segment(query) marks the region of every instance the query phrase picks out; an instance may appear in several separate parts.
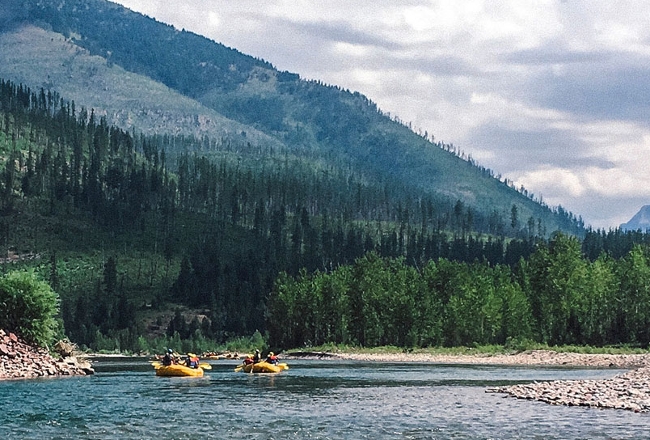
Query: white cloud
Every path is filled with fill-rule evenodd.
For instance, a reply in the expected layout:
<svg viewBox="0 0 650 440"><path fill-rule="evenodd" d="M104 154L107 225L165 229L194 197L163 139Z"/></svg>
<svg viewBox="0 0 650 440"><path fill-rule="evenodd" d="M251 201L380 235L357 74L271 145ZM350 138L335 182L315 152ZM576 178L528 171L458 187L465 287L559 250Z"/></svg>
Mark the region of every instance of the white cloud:
<svg viewBox="0 0 650 440"><path fill-rule="evenodd" d="M209 11L208 14L208 21L211 27L215 28L219 28L222 23L222 19L220 17L217 13L213 11Z"/></svg>
<svg viewBox="0 0 650 440"><path fill-rule="evenodd" d="M369 51L365 46L357 44L352 44L344 42L339 42L334 44L333 51L340 55L354 57L361 57L367 54Z"/></svg>
<svg viewBox="0 0 650 440"><path fill-rule="evenodd" d="M541 189L543 193L549 193L553 194L559 192L568 194L571 197L579 197L587 191L580 177L576 171L568 169L557 168L553 169L549 168L542 168L529 172L523 173L520 178L522 181L529 182L533 187ZM552 197L553 201L557 197Z"/></svg>

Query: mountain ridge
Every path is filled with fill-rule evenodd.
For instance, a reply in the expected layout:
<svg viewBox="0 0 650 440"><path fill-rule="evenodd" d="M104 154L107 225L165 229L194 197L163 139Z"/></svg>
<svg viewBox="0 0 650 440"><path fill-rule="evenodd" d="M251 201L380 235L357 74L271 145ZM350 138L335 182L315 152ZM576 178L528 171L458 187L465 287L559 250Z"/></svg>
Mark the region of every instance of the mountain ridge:
<svg viewBox="0 0 650 440"><path fill-rule="evenodd" d="M552 209L493 176L492 172L456 155L445 145L423 138L401 123L389 118L367 97L318 82L301 80L298 74L277 71L270 63L246 55L196 34L181 30L103 0L65 0L58 2L25 0L27 23L64 35L66 43L83 49L109 70L117 66L126 70L115 82L127 82L146 77L154 82L142 87L170 90L169 96L183 96L192 100L202 111L207 109L210 121L227 121L237 141L275 147L323 158L334 156L346 161L359 170L380 179L396 179L427 193L443 195L480 211L485 218L495 213L508 218L516 207L518 228L533 222L537 224L536 233L549 233L557 229L576 234L584 232L582 221L560 207ZM71 98L66 89L75 87L93 91L74 100L79 105L110 113L101 102L102 96L123 94L120 102L135 105L127 116L114 118L118 126L143 132L158 132L179 129L158 122L166 114L150 104L138 106L128 99L131 93L95 87L100 81L86 65L76 66L69 56L58 59L63 71L73 66L86 73L79 78L63 72L57 85L62 94ZM19 62L16 57L3 64L34 74L30 79L0 67L0 76L33 87L55 87L46 76L48 69L43 60L32 57ZM190 132L193 119L203 120L199 113L185 112ZM4 46L0 59L6 60L11 49ZM26 51L24 46L12 48L18 53ZM145 116L137 120L131 114ZM159 118L148 117L150 112Z"/></svg>

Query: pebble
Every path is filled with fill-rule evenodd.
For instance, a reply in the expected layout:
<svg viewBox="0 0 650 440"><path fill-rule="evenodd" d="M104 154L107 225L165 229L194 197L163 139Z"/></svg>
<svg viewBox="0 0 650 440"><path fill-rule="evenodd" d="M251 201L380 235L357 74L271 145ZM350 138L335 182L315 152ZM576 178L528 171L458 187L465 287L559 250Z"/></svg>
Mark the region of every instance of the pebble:
<svg viewBox="0 0 650 440"><path fill-rule="evenodd" d="M535 400L557 405L582 406L601 408L608 408L628 410L636 412L650 412L650 367L645 366L615 376L611 378L598 380L562 380L488 388L485 392L502 393L521 399Z"/></svg>

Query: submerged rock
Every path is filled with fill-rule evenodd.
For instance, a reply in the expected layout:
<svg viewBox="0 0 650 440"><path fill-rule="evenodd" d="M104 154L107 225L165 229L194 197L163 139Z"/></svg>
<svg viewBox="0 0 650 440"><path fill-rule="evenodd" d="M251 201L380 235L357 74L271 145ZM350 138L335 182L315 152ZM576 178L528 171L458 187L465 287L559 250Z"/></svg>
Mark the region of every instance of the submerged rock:
<svg viewBox="0 0 650 440"><path fill-rule="evenodd" d="M92 365L87 360L76 357L71 350L64 350L59 359L51 355L46 349L32 346L24 342L14 333L8 333L0 329L0 380L5 379L49 377L95 374Z"/></svg>

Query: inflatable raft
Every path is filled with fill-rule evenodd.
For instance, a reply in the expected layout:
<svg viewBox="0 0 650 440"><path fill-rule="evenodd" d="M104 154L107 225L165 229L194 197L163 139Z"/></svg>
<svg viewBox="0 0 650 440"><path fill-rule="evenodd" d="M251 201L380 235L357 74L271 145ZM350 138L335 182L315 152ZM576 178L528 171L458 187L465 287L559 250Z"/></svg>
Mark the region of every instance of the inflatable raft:
<svg viewBox="0 0 650 440"><path fill-rule="evenodd" d="M288 364L284 363L277 364L277 365L262 361L264 362L253 363L255 364L244 365L243 367L238 367L239 371L242 371L246 373L277 373L289 369Z"/></svg>
<svg viewBox="0 0 650 440"><path fill-rule="evenodd" d="M194 377L203 377L204 372L203 368L191 368L184 365L178 364L174 364L167 366L160 366L156 367L155 371L157 376L164 376L169 377L174 376L185 377L183 376Z"/></svg>

